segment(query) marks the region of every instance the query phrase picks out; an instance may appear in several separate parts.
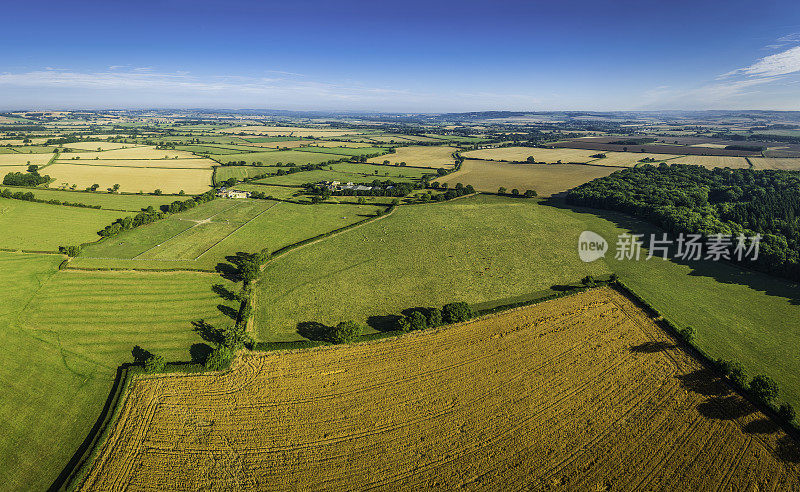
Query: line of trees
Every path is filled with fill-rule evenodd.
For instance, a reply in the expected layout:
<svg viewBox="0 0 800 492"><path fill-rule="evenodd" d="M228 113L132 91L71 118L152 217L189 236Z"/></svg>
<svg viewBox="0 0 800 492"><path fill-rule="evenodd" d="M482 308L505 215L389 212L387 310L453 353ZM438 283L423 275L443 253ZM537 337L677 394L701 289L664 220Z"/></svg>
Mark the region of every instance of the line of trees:
<svg viewBox="0 0 800 492"><path fill-rule="evenodd" d="M707 238L717 234L752 237L758 233L762 236L758 258L754 261L746 257L740 261L729 251L730 260L762 271L794 280L800 280L800 173L789 171L718 168L710 169L699 166L663 163L657 166L649 165L622 170L579 186L569 191L565 197L568 204L621 211L646 220L673 234L700 234Z"/></svg>
<svg viewBox="0 0 800 492"><path fill-rule="evenodd" d="M176 201L168 205L162 206L162 210L156 210L151 206L144 209L135 215L121 218L118 219L97 233L102 237L107 237L115 235L123 231L151 223L166 217L171 214L192 208L200 204L213 200L215 197L215 190L210 190L202 194L196 196L184 201Z"/></svg>

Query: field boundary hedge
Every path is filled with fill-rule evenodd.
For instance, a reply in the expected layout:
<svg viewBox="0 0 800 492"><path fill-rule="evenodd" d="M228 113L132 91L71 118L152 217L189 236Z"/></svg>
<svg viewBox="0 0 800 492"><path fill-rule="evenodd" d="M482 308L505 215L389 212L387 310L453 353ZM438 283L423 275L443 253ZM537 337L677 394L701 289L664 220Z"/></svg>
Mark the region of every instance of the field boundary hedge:
<svg viewBox="0 0 800 492"><path fill-rule="evenodd" d="M754 397L749 389L742 385L736 384L728 378L726 374L722 373L716 361L692 340L688 340L681 336L681 329L620 279L617 279L611 286L646 312L658 326L674 339L676 343L680 346L691 356L712 372L730 389L741 396L781 428L796 441L800 441L800 428L795 423L786 421L779 416L774 404L763 402Z"/></svg>

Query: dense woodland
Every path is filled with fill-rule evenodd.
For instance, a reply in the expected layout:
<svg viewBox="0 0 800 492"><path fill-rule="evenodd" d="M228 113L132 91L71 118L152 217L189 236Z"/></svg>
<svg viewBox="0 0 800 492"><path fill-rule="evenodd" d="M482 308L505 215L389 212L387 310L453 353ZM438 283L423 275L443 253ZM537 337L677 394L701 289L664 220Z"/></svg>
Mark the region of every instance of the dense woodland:
<svg viewBox="0 0 800 492"><path fill-rule="evenodd" d="M794 280L800 280L800 256L797 251L800 244L800 172L717 168L709 169L699 166L662 164L658 166L649 165L619 171L577 187L567 193L567 202L577 205L622 211L647 220L674 234L701 234L706 237L716 234L753 236L757 233L763 236L757 261L743 259L740 264Z"/></svg>

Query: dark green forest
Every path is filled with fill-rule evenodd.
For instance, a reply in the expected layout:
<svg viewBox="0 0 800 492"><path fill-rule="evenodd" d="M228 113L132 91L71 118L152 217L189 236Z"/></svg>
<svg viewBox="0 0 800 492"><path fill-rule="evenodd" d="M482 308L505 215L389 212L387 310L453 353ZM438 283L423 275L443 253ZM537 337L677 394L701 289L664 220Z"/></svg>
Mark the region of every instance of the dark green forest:
<svg viewBox="0 0 800 492"><path fill-rule="evenodd" d="M800 280L800 221L800 173L791 171L758 170L721 168L709 169L698 166L662 163L658 166L648 165L618 171L606 177L599 178L570 190L565 198L568 204L619 211L647 220L672 234L702 234L705 238L717 234L731 235L735 237L741 234L749 237L759 233L762 237L759 255L756 262L746 258L739 261L742 265L794 280ZM730 261L738 262L733 254Z"/></svg>

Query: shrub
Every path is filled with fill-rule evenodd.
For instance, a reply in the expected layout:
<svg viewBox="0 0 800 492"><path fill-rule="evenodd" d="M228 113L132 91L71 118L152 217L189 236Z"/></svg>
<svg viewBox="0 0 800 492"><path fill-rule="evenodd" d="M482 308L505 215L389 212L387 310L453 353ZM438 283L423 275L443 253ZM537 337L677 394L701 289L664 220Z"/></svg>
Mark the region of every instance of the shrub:
<svg viewBox="0 0 800 492"><path fill-rule="evenodd" d="M155 373L162 372L166 366L166 361L162 356L158 355L152 355L145 360L144 366L145 372L150 373Z"/></svg>
<svg viewBox="0 0 800 492"><path fill-rule="evenodd" d="M769 377L764 375L756 375L749 384L749 389L753 397L763 403L768 404L776 398L778 394L778 387L776 382Z"/></svg>
<svg viewBox="0 0 800 492"><path fill-rule="evenodd" d="M583 277L581 281L582 284L588 287L593 287L597 284L593 276L589 275L584 277Z"/></svg>
<svg viewBox="0 0 800 492"><path fill-rule="evenodd" d="M81 246L77 246L73 245L74 246L60 246L59 248L59 252L63 254L65 254L70 257L74 257L78 256L81 250Z"/></svg>
<svg viewBox="0 0 800 492"><path fill-rule="evenodd" d="M792 405L788 403L784 403L780 405L777 413L780 419L785 422L790 423L794 422L795 416L795 412Z"/></svg>
<svg viewBox="0 0 800 492"><path fill-rule="evenodd" d="M442 325L442 313L441 309L434 307L428 308L426 313L427 323L428 327L436 327Z"/></svg>
<svg viewBox="0 0 800 492"><path fill-rule="evenodd" d="M403 332L409 333L408 332L412 331L411 324L409 317L403 316L404 317L400 317L397 321L397 329Z"/></svg>
<svg viewBox="0 0 800 492"><path fill-rule="evenodd" d="M411 330L417 331L427 329L428 325L426 317L421 311L416 310L408 316Z"/></svg>
<svg viewBox="0 0 800 492"><path fill-rule="evenodd" d="M690 326L685 327L685 328L678 330L678 335L681 340L688 344L689 344L694 340L695 336L695 329Z"/></svg>
<svg viewBox="0 0 800 492"><path fill-rule="evenodd" d="M218 345L216 349L213 350L206 360L205 364L205 368L209 370L216 371L227 369L230 365L233 358L233 352L227 347L223 345Z"/></svg>
<svg viewBox="0 0 800 492"><path fill-rule="evenodd" d="M332 328L330 335L330 341L337 344L344 343L348 343L354 341L362 335L363 327L353 321L343 321Z"/></svg>
<svg viewBox="0 0 800 492"><path fill-rule="evenodd" d="M743 388L746 387L747 382L747 378L742 366L737 362L729 362L727 375L732 382L737 385Z"/></svg>
<svg viewBox="0 0 800 492"><path fill-rule="evenodd" d="M442 318L445 323L455 323L468 320L474 316L471 307L465 302L455 302L444 305L442 311Z"/></svg>

